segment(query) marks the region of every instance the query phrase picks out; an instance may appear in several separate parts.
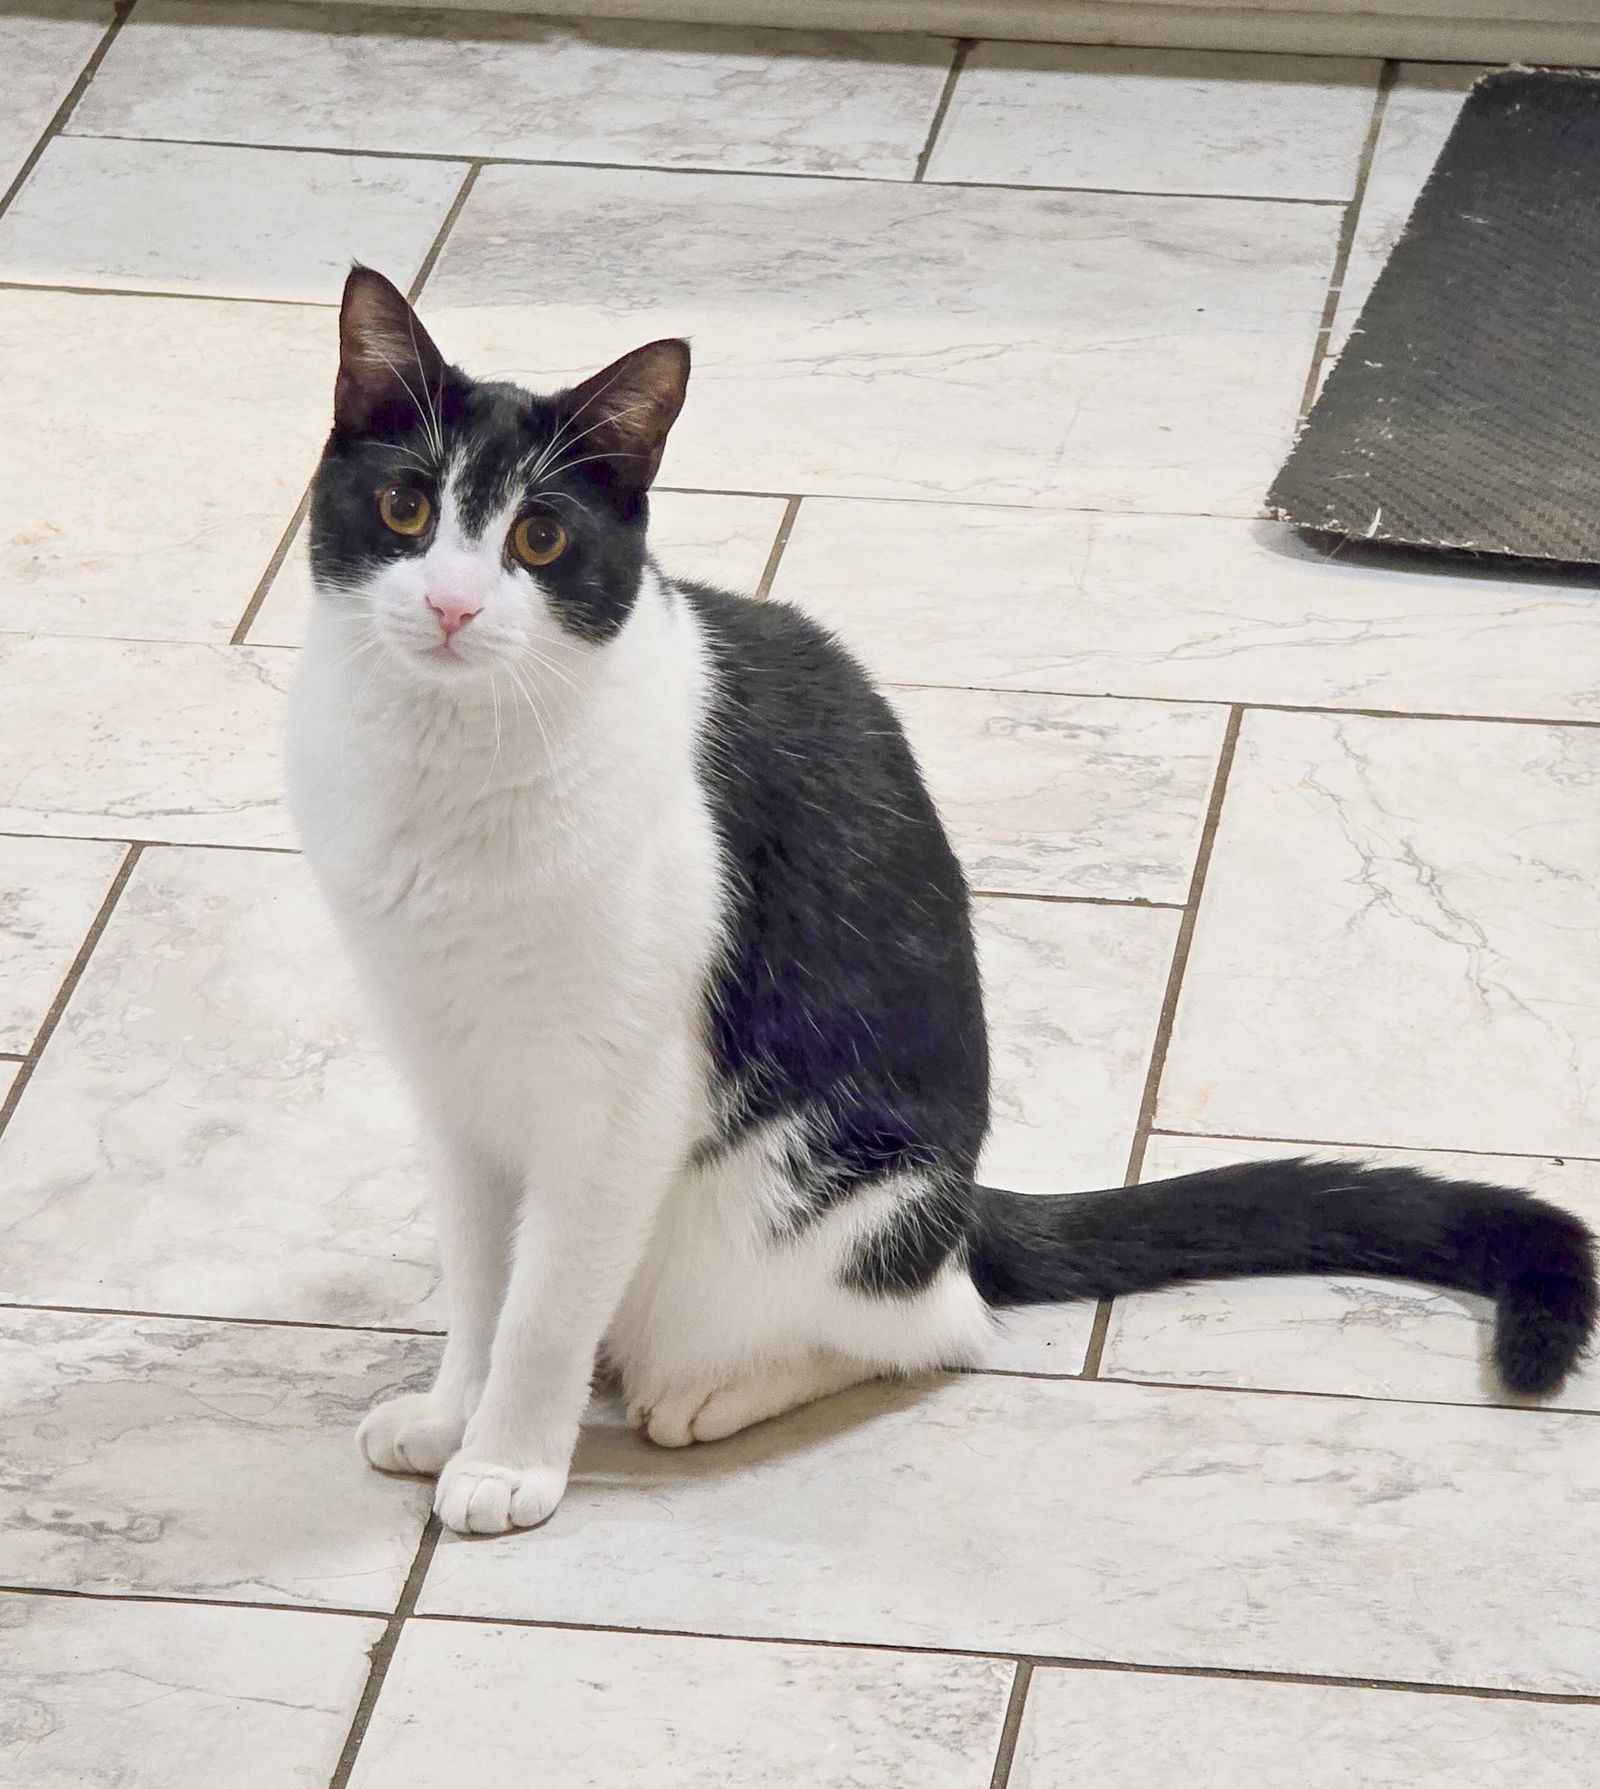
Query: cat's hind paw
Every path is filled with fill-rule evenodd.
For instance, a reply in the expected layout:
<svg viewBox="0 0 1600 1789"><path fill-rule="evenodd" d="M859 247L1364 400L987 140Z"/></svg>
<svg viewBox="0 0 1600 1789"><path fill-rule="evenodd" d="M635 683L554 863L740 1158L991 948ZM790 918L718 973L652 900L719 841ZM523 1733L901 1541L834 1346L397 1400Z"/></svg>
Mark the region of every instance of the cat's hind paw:
<svg viewBox="0 0 1600 1789"><path fill-rule="evenodd" d="M379 1404L365 1417L357 1433L358 1446L369 1463L379 1470L436 1477L460 1447L466 1423L431 1393L426 1392L402 1395Z"/></svg>
<svg viewBox="0 0 1600 1789"><path fill-rule="evenodd" d="M440 1474L433 1507L444 1526L458 1533L479 1535L500 1534L514 1528L534 1527L546 1521L558 1506L566 1486L567 1472L544 1466L512 1467L459 1458L451 1460Z"/></svg>

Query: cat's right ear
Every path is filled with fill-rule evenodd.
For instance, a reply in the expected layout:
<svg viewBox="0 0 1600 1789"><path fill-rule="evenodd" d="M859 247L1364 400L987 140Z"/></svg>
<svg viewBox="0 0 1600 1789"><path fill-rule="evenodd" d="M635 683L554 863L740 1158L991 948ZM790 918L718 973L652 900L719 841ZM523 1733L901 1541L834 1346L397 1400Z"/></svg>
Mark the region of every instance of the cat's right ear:
<svg viewBox="0 0 1600 1789"><path fill-rule="evenodd" d="M445 361L402 293L382 275L357 263L346 279L340 311L340 358L334 397L335 428L354 435L370 431L378 417L388 415L423 418L437 412L447 369Z"/></svg>

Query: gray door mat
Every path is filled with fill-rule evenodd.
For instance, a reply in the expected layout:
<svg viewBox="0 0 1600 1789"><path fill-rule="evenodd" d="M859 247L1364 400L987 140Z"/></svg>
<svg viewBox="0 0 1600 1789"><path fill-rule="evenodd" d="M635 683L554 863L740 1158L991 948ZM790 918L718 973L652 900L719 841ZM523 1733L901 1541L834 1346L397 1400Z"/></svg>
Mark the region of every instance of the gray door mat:
<svg viewBox="0 0 1600 1789"><path fill-rule="evenodd" d="M1475 86L1347 345L1268 496L1269 513L1301 527L1363 540L1591 565L1600 563L1600 75L1520 70L1489 74Z"/></svg>

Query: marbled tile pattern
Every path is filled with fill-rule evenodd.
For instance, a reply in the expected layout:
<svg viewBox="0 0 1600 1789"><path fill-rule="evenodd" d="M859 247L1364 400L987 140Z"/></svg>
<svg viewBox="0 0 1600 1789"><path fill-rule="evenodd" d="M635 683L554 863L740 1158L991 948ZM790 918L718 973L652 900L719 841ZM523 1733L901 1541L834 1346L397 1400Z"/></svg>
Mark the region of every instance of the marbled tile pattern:
<svg viewBox="0 0 1600 1789"><path fill-rule="evenodd" d="M983 1180L1024 1192L1053 1192L1120 1184L1126 1167L1178 925L1176 912L986 898L977 904L976 925L991 1035L993 1128L979 1168Z"/></svg>
<svg viewBox="0 0 1600 1789"><path fill-rule="evenodd" d="M1006 1662L822 1648L742 1646L720 1640L609 1633L574 1633L421 1621L407 1627L352 1781L353 1789L430 1789L456 1780L464 1756L486 1789L538 1780L565 1789L614 1789L617 1784L649 1783L653 1789L717 1789L731 1782L813 1789L988 1789L1012 1670Z"/></svg>
<svg viewBox="0 0 1600 1789"><path fill-rule="evenodd" d="M1100 1372L1107 1377L1469 1403L1510 1401L1492 1370L1490 1300L1401 1281L1343 1275L1197 1284L1115 1301ZM1144 1162L1144 1178L1192 1172L1234 1162L1297 1155L1417 1169L1442 1176L1525 1188L1572 1212L1600 1231L1600 1163L1573 1159L1525 1158L1363 1147L1317 1149L1236 1139L1164 1136L1153 1137ZM1600 1363L1590 1357L1549 1401L1556 1408L1600 1411Z"/></svg>
<svg viewBox="0 0 1600 1789"><path fill-rule="evenodd" d="M978 45L962 75L926 173L933 180L1331 200L1350 198L1374 102L1380 63L1327 57L1274 57L1268 65L1247 54L1009 43Z"/></svg>
<svg viewBox="0 0 1600 1789"><path fill-rule="evenodd" d="M1600 1155L1600 921L1600 731L1480 722L1256 713L1243 726L1163 1078L1158 1121L1173 1130L1536 1154Z"/></svg>
<svg viewBox="0 0 1600 1789"><path fill-rule="evenodd" d="M292 659L279 650L0 634L0 829L54 835L286 847L292 838L282 806L279 742Z"/></svg>
<svg viewBox="0 0 1600 1789"><path fill-rule="evenodd" d="M1419 1694L1328 1685L1153 1676L1122 1672L1042 1670L1035 1674L1009 1780L1012 1789L1152 1789L1153 1785L1182 1782L1189 1789L1235 1789L1242 1783L1293 1784L1307 1789L1490 1789L1513 1781L1542 1789L1581 1789L1591 1779L1594 1750L1600 1742L1600 1708Z"/></svg>
<svg viewBox="0 0 1600 1789"><path fill-rule="evenodd" d="M111 844L0 836L0 1050L21 1055L28 1050L125 857L125 849Z"/></svg>
<svg viewBox="0 0 1600 1789"><path fill-rule="evenodd" d="M1226 718L1222 708L1059 698L1029 693L899 688L890 692L973 887L984 892L1182 903L1187 898L1201 827L1216 771Z"/></svg>
<svg viewBox="0 0 1600 1789"><path fill-rule="evenodd" d="M925 143L953 50L950 40L865 34L779 32L457 14L398 21L387 10L156 0L123 36L72 124L75 131L520 158L910 178Z"/></svg>
<svg viewBox="0 0 1600 1789"><path fill-rule="evenodd" d="M442 1543L422 1595L423 1610L750 1635L775 1635L1320 1674L1370 1676L1595 1694L1600 1685L1600 1567L1587 1549L1551 1548L1549 1535L1600 1494L1600 1457L1587 1416L968 1375L936 1385L859 1388L707 1449L663 1454L621 1427L594 1426L584 1438L572 1489L535 1548L518 1539Z"/></svg>
<svg viewBox="0 0 1600 1789"><path fill-rule="evenodd" d="M0 15L0 67L5 70L5 104L0 107L0 187L12 180L99 44L112 18L111 0L34 0L27 6Z"/></svg>
<svg viewBox="0 0 1600 1789"><path fill-rule="evenodd" d="M320 446L337 352L328 312L275 304L226 304L201 300L0 289L0 405L9 421L0 443L0 477L6 492L5 522L0 527L0 630L176 641L225 642L295 509Z"/></svg>
<svg viewBox="0 0 1600 1789"><path fill-rule="evenodd" d="M566 168L489 167L475 185L428 286L443 350L487 371L532 381L600 364L652 336L693 334L699 353L689 401L663 463L666 482L708 488L1252 515L1288 443L1320 316L1337 225L1329 208L1234 201Z"/></svg>
<svg viewBox="0 0 1600 1789"><path fill-rule="evenodd" d="M432 1549L426 1484L367 1471L351 1436L373 1402L428 1381L444 1316L414 1123L298 856L279 790L285 698L310 599L302 529L270 581L329 425L340 270L355 256L409 282L445 352L473 373L551 389L658 335L688 335L696 369L651 502L651 543L665 570L794 603L840 634L898 705L973 885L996 1082L984 1177L1033 1196L1308 1150L1526 1186L1599 1224L1600 579L1314 546L1255 518L1293 432L1323 316L1341 345L1477 69L1407 64L1387 91L1362 198L1347 212L1379 88L1376 62L896 36L216 0L142 0L116 25L104 0L21 0L0 18L0 194L28 164L0 230L0 793L0 1114L0 1327L0 1780L19 1789L325 1789L343 1755L352 1789L723 1789L1150 1789L1153 1784L1588 1789L1600 1701L1600 1583L1584 1520L1600 1500L1600 1368L1591 1357L1542 1409L1508 1402L1487 1370L1488 1306L1417 1284L1343 1276L1227 1283L1004 1313L972 1373L859 1388L712 1446L670 1454L633 1437L599 1387L568 1500L541 1532ZM397 1641L366 1729L369 1647ZM104 42L104 62L48 136L55 111Z"/></svg>
<svg viewBox="0 0 1600 1789"><path fill-rule="evenodd" d="M383 1395L425 1383L438 1349L431 1339L258 1325L0 1309L0 1416L7 1439L7 1468L0 1486L0 1584L292 1605L309 1603L381 1613L392 1609L410 1566L428 1502L416 1481L383 1478L367 1470L351 1445L351 1431L369 1405Z"/></svg>
<svg viewBox="0 0 1600 1789"><path fill-rule="evenodd" d="M328 1779L367 1673L366 1650L383 1631L380 1622L295 1612L0 1594L0 1647L6 1662L0 1705L0 1776L19 1789L296 1789Z"/></svg>
<svg viewBox="0 0 1600 1789"><path fill-rule="evenodd" d="M409 285L465 178L467 164L319 154L286 155L273 150L59 137L50 145L0 224L0 279L38 285L88 286L334 303L352 258L380 268L402 287ZM219 215L212 194L227 190L231 205Z"/></svg>
<svg viewBox="0 0 1600 1789"><path fill-rule="evenodd" d="M411 1113L367 1033L357 996L303 862L288 855L152 847L142 857L0 1147L0 1298L23 1302L364 1325L430 1326L425 1306L435 1275Z"/></svg>
<svg viewBox="0 0 1600 1789"><path fill-rule="evenodd" d="M772 589L838 630L880 676L894 682L1218 701L1600 720L1600 646L1594 585L1535 576L1467 575L1410 564L1353 563L1344 555L1312 549L1279 524L1193 517L1028 512L969 504L938 506L810 500L802 504Z"/></svg>

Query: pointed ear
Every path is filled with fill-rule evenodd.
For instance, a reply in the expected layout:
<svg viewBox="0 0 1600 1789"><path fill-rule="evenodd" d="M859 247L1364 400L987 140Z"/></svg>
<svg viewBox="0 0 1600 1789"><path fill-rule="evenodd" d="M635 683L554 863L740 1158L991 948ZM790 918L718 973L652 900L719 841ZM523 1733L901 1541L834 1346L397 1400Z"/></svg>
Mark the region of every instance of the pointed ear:
<svg viewBox="0 0 1600 1789"><path fill-rule="evenodd" d="M590 470L627 502L634 502L646 491L656 475L669 431L683 404L690 367L689 344L681 339L663 339L636 349L561 396L560 404L570 428L570 439L582 449L572 459L588 459Z"/></svg>
<svg viewBox="0 0 1600 1789"><path fill-rule="evenodd" d="M356 264L346 279L340 313L340 360L335 389L335 424L338 429L357 434L370 430L376 417L388 409L424 416L439 400L447 365L404 296L388 279L371 269Z"/></svg>

